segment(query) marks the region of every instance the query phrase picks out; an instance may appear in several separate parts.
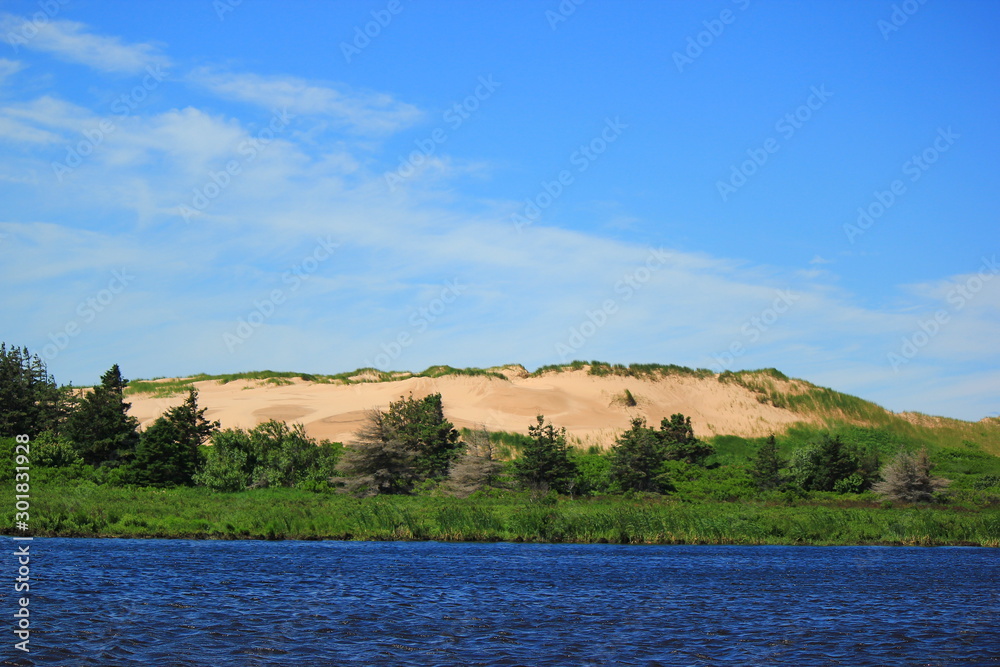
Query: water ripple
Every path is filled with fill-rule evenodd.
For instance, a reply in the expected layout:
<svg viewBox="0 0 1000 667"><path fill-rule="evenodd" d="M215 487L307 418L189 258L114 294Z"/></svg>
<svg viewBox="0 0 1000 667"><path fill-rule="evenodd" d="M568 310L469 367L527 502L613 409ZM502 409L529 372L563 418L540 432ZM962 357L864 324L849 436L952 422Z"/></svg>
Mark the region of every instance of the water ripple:
<svg viewBox="0 0 1000 667"><path fill-rule="evenodd" d="M480 665L775 665L1000 664L1000 639L993 628L1000 611L1000 564L994 551L982 549L755 547L306 542L225 542L150 540L38 539L32 546L39 553L38 580L32 591L32 652L29 660L3 662L24 665Z"/></svg>

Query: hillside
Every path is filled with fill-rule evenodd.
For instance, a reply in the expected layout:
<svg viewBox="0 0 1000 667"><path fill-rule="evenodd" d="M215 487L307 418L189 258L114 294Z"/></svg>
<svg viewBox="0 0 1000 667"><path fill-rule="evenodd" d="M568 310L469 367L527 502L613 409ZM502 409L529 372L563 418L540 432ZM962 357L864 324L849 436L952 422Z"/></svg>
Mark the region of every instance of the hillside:
<svg viewBox="0 0 1000 667"><path fill-rule="evenodd" d="M268 419L302 423L312 437L349 442L370 408L382 408L402 396L441 393L447 416L456 426L525 433L537 414L544 414L553 424L566 427L572 444L608 447L636 415L654 423L678 411L690 417L698 436L729 435L756 437L785 432L798 422L824 428L847 424L885 429L912 440L944 445L977 444L989 453L1000 454L1000 419L969 422L909 413L894 414L871 402L788 377L772 369L715 374L709 371L657 365L617 365L576 362L565 366L545 367L531 374L518 364L483 370L433 367L421 373L384 373L370 368L334 376L264 372L225 376L201 376L134 382L129 390L132 412L145 426L181 399L188 386L196 387L209 417L228 427L248 428Z"/></svg>

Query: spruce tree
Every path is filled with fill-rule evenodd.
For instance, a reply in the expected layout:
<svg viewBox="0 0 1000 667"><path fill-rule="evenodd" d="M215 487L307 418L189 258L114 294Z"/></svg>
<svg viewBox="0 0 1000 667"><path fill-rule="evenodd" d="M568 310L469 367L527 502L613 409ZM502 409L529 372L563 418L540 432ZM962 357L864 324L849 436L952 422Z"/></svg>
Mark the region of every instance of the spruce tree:
<svg viewBox="0 0 1000 667"><path fill-rule="evenodd" d="M661 468L666 458L666 449L661 438L653 429L647 428L644 418L634 418L631 423L631 428L620 435L611 451L611 478L623 490L630 491L659 493L664 490L661 481L658 477Z"/></svg>
<svg viewBox="0 0 1000 667"><path fill-rule="evenodd" d="M362 497L383 494L409 494L417 480L414 462L417 454L397 435L395 428L390 424L386 414L379 410L373 410L368 413L365 423L355 435L355 440L346 447L342 458L336 467L344 479L343 491Z"/></svg>
<svg viewBox="0 0 1000 667"><path fill-rule="evenodd" d="M662 419L659 436L666 450L666 459L671 460L683 461L690 464L702 465L707 457L714 453L714 448L695 437L690 417L686 417L680 413L675 413L668 419Z"/></svg>
<svg viewBox="0 0 1000 667"><path fill-rule="evenodd" d="M138 420L128 414L131 404L124 400L123 392L129 381L121 376L120 368L116 364L101 377L101 385L96 387L84 397L79 406L70 416L67 425L67 432L86 463L92 465L120 465L131 460L139 441Z"/></svg>
<svg viewBox="0 0 1000 667"><path fill-rule="evenodd" d="M198 391L192 387L184 403L169 410L155 421L141 436L131 468L135 481L141 484L155 486L190 485L202 461L202 452L200 448L219 426L219 422L209 422L204 415L208 408L199 408L197 403Z"/></svg>
<svg viewBox="0 0 1000 667"><path fill-rule="evenodd" d="M529 427L529 435L531 439L524 447L514 463L514 475L522 485L535 492L555 491L559 493L569 493L577 473L576 464L570 459L565 436L565 428L557 430L552 424L546 424L544 416L538 415L536 424Z"/></svg>
<svg viewBox="0 0 1000 667"><path fill-rule="evenodd" d="M780 456L775 437L772 433L759 448L751 463L749 470L750 475L759 490L767 490L779 488L783 483L781 471L786 465L785 460Z"/></svg>
<svg viewBox="0 0 1000 667"><path fill-rule="evenodd" d="M68 392L57 387L44 362L38 355L32 355L26 347L19 348L0 343L0 437L11 437L24 434L34 439L44 431L58 432L67 415L69 400Z"/></svg>
<svg viewBox="0 0 1000 667"><path fill-rule="evenodd" d="M441 480L446 477L453 461L461 451L458 435L450 421L444 418L441 394L436 393L417 400L410 396L391 403L386 411L376 410L369 413L364 426L355 437L355 441L346 447L337 469L344 475L345 490L360 495L411 493L418 483L430 480Z"/></svg>
<svg viewBox="0 0 1000 667"><path fill-rule="evenodd" d="M459 453L461 446L458 439L458 433L450 422L444 418L441 393L435 393L420 399L414 399L412 395L390 404L385 416L386 425L408 450L414 453L414 474L419 479L441 479L447 475L450 465Z"/></svg>

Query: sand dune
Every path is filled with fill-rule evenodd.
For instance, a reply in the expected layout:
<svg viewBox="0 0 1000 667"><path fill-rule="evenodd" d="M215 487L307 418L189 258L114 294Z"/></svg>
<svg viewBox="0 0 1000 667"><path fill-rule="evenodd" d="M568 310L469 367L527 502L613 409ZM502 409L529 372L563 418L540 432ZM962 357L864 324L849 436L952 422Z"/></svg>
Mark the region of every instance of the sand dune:
<svg viewBox="0 0 1000 667"><path fill-rule="evenodd" d="M223 427L249 428L270 419L301 423L312 437L349 442L370 408L386 408L389 403L409 394L418 397L441 392L446 416L458 427L476 427L525 433L539 413L559 427L565 426L573 443L609 446L620 431L627 428L633 416L644 416L652 425L677 411L691 417L697 435L725 434L759 436L783 430L788 424L804 420L803 416L758 401L756 395L741 386L708 378L669 376L654 380L615 376L594 376L580 370L548 373L537 377L514 371L507 373L508 379L451 375L437 378L412 377L395 381L336 384L310 382L295 378L288 385L276 385L263 381L241 380L222 384L213 380L195 383L209 418L220 421ZM183 401L183 394L161 399L139 394L130 396L133 414L146 426L167 409ZM619 400L628 388L638 405L628 408Z"/></svg>

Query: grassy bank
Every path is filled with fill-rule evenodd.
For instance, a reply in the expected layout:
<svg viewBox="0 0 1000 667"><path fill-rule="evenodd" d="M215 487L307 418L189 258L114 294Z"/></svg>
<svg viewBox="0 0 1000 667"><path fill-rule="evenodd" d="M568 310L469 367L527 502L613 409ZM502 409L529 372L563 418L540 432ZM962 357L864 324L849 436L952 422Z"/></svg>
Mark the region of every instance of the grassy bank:
<svg viewBox="0 0 1000 667"><path fill-rule="evenodd" d="M288 489L263 489L231 494L215 493L203 488L146 489L48 485L36 488L32 498L31 521L34 536L156 537L163 538L501 541L658 544L831 545L953 545L1000 546L1000 509L953 506L919 507L888 507L861 501L815 501L794 505L775 503L684 503L661 498L639 499L611 498L535 501L522 494L464 499L420 496L362 499ZM2 525L11 527L13 516L6 510Z"/></svg>

